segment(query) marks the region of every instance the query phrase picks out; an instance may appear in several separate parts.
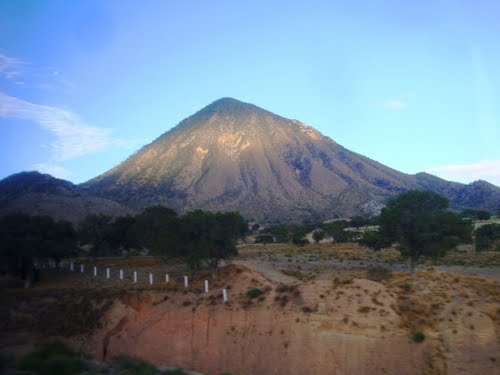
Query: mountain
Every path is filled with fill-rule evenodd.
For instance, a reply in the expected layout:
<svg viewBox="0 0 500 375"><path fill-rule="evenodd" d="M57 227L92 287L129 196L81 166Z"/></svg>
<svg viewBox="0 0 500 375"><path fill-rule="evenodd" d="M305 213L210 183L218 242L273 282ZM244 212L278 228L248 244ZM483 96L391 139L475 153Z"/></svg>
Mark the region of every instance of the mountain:
<svg viewBox="0 0 500 375"><path fill-rule="evenodd" d="M64 219L76 224L86 216L94 213L115 216L120 216L133 213L131 209L111 200L90 195L77 186L68 181L55 178L47 174L42 174L38 172L22 172L10 176L0 181L0 216L20 212L35 215L48 215L57 220Z"/></svg>
<svg viewBox="0 0 500 375"><path fill-rule="evenodd" d="M248 218L267 221L276 220L287 222L310 220L321 220L338 216L347 217L359 214L373 214L378 212L388 197L407 190L427 188L445 195L451 199L452 205L455 209L471 208L492 210L500 207L500 188L482 181L467 185L446 181L425 173L409 176L347 149L300 121L287 119L253 105L229 98L224 98L214 102L186 119L114 168L82 185L89 194L111 199L137 210L155 204L162 204L181 211L197 208L213 210L238 210Z"/></svg>

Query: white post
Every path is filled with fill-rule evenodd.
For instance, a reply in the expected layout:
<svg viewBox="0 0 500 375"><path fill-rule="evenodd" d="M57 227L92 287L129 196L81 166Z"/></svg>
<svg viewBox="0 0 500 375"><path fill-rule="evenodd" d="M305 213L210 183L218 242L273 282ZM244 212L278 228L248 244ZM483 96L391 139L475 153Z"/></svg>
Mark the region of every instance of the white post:
<svg viewBox="0 0 500 375"><path fill-rule="evenodd" d="M169 274L166 274L165 277L165 282L167 282L168 284L169 280Z"/></svg>
<svg viewBox="0 0 500 375"><path fill-rule="evenodd" d="M137 271L134 271L133 276L133 282L136 283L137 283Z"/></svg>
<svg viewBox="0 0 500 375"><path fill-rule="evenodd" d="M151 286L153 283L153 275L151 272L149 275L149 282Z"/></svg>
<svg viewBox="0 0 500 375"><path fill-rule="evenodd" d="M228 298L227 295L227 290L225 289L221 290L223 291L223 297L224 303L227 303Z"/></svg>
<svg viewBox="0 0 500 375"><path fill-rule="evenodd" d="M93 274L95 278L97 275L97 268L95 265L93 268Z"/></svg>
<svg viewBox="0 0 500 375"><path fill-rule="evenodd" d="M188 276L184 276L184 287L187 288L188 286Z"/></svg>
<svg viewBox="0 0 500 375"><path fill-rule="evenodd" d="M120 277L119 275L121 281L122 279L123 281L123 271L121 268L119 273Z"/></svg>
<svg viewBox="0 0 500 375"><path fill-rule="evenodd" d="M108 268L106 268L106 275L107 279L110 279L110 269Z"/></svg>
<svg viewBox="0 0 500 375"><path fill-rule="evenodd" d="M83 273L84 273L84 266L82 263L80 267L80 272Z"/></svg>
<svg viewBox="0 0 500 375"><path fill-rule="evenodd" d="M208 280L205 280L204 285L205 283L205 293L208 293L209 289Z"/></svg>
<svg viewBox="0 0 500 375"><path fill-rule="evenodd" d="M72 271L73 273L74 269L74 264L72 261L70 264L70 271Z"/></svg>

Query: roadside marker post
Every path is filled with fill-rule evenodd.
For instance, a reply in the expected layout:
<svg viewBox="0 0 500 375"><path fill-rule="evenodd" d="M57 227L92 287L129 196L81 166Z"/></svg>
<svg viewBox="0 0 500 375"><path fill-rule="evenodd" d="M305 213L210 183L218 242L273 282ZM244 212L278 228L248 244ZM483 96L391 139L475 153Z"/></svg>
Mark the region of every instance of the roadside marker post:
<svg viewBox="0 0 500 375"><path fill-rule="evenodd" d="M137 283L137 271L134 271L133 276L133 282L136 283Z"/></svg>
<svg viewBox="0 0 500 375"><path fill-rule="evenodd" d="M151 286L153 283L153 275L151 272L149 275L149 282Z"/></svg>
<svg viewBox="0 0 500 375"><path fill-rule="evenodd" d="M204 281L205 287L205 293L208 293L209 289L209 287L208 280L206 280Z"/></svg>
<svg viewBox="0 0 500 375"><path fill-rule="evenodd" d="M93 268L93 274L95 278L97 275L97 268L95 265Z"/></svg>
<svg viewBox="0 0 500 375"><path fill-rule="evenodd" d="M184 276L184 287L187 288L188 286L188 276Z"/></svg>
<svg viewBox="0 0 500 375"><path fill-rule="evenodd" d="M223 289L222 291L223 293L223 297L224 303L227 303L228 299L227 294L227 289Z"/></svg>
<svg viewBox="0 0 500 375"><path fill-rule="evenodd" d="M166 274L165 277L165 282L168 283L169 281L169 274Z"/></svg>
<svg viewBox="0 0 500 375"><path fill-rule="evenodd" d="M124 270L120 269L119 274L120 280L123 280L123 271Z"/></svg>
<svg viewBox="0 0 500 375"><path fill-rule="evenodd" d="M107 279L110 279L110 270L108 267L106 270L106 275Z"/></svg>

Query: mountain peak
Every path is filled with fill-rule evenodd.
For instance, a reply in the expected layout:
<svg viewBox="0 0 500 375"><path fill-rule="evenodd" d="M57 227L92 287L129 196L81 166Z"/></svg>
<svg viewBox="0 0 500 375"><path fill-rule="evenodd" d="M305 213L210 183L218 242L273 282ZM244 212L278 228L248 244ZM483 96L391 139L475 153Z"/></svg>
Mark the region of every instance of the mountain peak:
<svg viewBox="0 0 500 375"><path fill-rule="evenodd" d="M243 102L233 98L228 97L224 97L217 100L200 110L197 114L203 114L207 115L218 114L224 114L237 115L248 114L254 112L261 112L269 113L269 112L261 108L249 103Z"/></svg>

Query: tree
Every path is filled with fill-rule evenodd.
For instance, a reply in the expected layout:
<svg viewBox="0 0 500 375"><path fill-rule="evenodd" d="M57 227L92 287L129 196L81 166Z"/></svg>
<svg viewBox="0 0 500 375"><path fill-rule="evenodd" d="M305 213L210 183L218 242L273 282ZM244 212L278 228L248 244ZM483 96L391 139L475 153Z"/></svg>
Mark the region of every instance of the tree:
<svg viewBox="0 0 500 375"><path fill-rule="evenodd" d="M362 245L369 247L375 250L378 250L389 247L392 243L392 239L388 238L379 232L370 231L365 233L364 233L362 238L358 242Z"/></svg>
<svg viewBox="0 0 500 375"><path fill-rule="evenodd" d="M192 271L196 271L204 266L208 266L216 277L220 261L236 254L236 240L244 237L248 230L247 224L241 215L236 212L215 213L201 210L193 210L181 216L172 218L161 228L152 248L154 254L181 257L186 260Z"/></svg>
<svg viewBox="0 0 500 375"><path fill-rule="evenodd" d="M471 225L456 215L445 211L448 207L448 199L434 192L413 190L401 194L394 198L390 199L382 210L380 217L380 226L379 233L388 241L399 243L402 254L408 256L410 272L414 274L416 261L423 255L435 257L444 255L446 251L454 247L461 242L471 242Z"/></svg>
<svg viewBox="0 0 500 375"><path fill-rule="evenodd" d="M236 240L243 237L248 230L248 226L242 216L236 212L215 213L199 210L195 210L187 213L181 217L180 224L181 242L185 248L180 251L185 253L186 259L192 270L196 270L200 268L205 264L212 270L214 277L217 275L218 265L221 260L237 254L236 245Z"/></svg>
<svg viewBox="0 0 500 375"><path fill-rule="evenodd" d="M89 255L96 256L100 256L109 255L112 251L113 248L110 239L110 234L112 218L111 216L100 214L91 214L84 218L80 223L78 229L78 234L80 242L84 244L92 244L92 248Z"/></svg>
<svg viewBox="0 0 500 375"><path fill-rule="evenodd" d="M34 280L35 272L34 263L35 259L48 258L53 258L57 265L61 258L72 254L75 247L76 239L76 234L69 222L62 221L54 222L49 216L31 216L24 214L13 214L5 216L0 219L0 258L1 262L5 267L7 272L15 276L20 276L25 282L25 287L31 287Z"/></svg>
<svg viewBox="0 0 500 375"><path fill-rule="evenodd" d="M324 239L326 235L324 231L319 229L316 229L312 234L312 236L316 244L317 244Z"/></svg>
<svg viewBox="0 0 500 375"><path fill-rule="evenodd" d="M161 231L165 236L165 229L172 225L177 219L177 213L173 210L165 206L155 205L147 208L140 214L135 217L135 222L130 229L131 241L137 245L151 250L159 245L156 243L161 235Z"/></svg>
<svg viewBox="0 0 500 375"><path fill-rule="evenodd" d="M274 238L271 234L265 233L261 234L258 234L255 238L255 243L262 243L263 245L274 242Z"/></svg>
<svg viewBox="0 0 500 375"><path fill-rule="evenodd" d="M500 224L487 224L489 225L484 225L476 229L475 233L476 251L489 251L491 250L500 251Z"/></svg>

